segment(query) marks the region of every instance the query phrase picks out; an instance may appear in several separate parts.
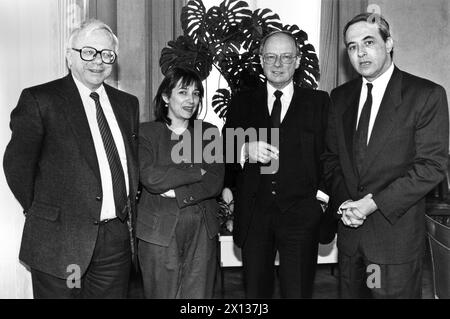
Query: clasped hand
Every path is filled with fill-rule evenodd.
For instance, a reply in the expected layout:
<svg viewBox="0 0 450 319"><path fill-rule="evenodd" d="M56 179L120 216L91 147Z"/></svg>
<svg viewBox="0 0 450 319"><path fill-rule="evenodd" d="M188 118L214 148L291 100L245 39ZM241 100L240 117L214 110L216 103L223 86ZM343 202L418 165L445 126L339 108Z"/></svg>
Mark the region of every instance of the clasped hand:
<svg viewBox="0 0 450 319"><path fill-rule="evenodd" d="M340 210L342 214L341 221L347 226L356 228L361 226L369 215L373 213L377 208L377 204L372 200L373 194L368 194L357 201L348 201L341 205Z"/></svg>

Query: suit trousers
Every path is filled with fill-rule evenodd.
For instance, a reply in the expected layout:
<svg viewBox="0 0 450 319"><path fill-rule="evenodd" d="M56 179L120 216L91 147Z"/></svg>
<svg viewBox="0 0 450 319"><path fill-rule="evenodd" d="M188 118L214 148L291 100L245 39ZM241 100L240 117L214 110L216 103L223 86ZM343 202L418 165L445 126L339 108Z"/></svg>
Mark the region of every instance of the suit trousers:
<svg viewBox="0 0 450 319"><path fill-rule="evenodd" d="M69 299L78 298L89 299L93 298L98 299L118 299L127 297L129 280L131 268L131 251L128 227L126 221L122 222L117 218L105 223L99 224L98 236L91 261L86 271L81 278L76 278L76 265L72 265L73 267L68 268L68 275L67 279L61 279L34 269L31 270L34 299Z"/></svg>
<svg viewBox="0 0 450 319"><path fill-rule="evenodd" d="M146 298L153 299L197 299L212 298L213 294L217 262L217 238L209 239L202 211L199 209L182 211L181 210L174 234L168 247L158 245L141 240L138 244L138 254L143 278L144 292Z"/></svg>
<svg viewBox="0 0 450 319"><path fill-rule="evenodd" d="M247 237L242 249L245 291L247 298L272 298L274 289L274 276L275 268L274 263L277 250L279 254L280 265L278 270L280 286L280 294L282 298L312 298L312 293L317 261L319 225L321 209L316 200L306 199L288 211L282 212L274 202L269 208L255 211Z"/></svg>
<svg viewBox="0 0 450 319"><path fill-rule="evenodd" d="M340 252L338 254L340 281L340 297L347 299L420 299L422 295L422 257L418 258L410 262L402 264L378 264L367 259L359 248L357 252L354 256L348 256Z"/></svg>

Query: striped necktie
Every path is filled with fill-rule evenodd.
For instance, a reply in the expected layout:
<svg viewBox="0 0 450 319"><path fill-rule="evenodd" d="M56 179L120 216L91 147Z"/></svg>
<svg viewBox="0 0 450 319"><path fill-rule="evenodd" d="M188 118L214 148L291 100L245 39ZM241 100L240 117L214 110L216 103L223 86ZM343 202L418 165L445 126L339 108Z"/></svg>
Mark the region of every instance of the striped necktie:
<svg viewBox="0 0 450 319"><path fill-rule="evenodd" d="M123 170L118 151L109 126L101 106L98 93L92 92L89 96L94 100L96 107L96 116L100 132L106 153L111 172L113 189L114 200L116 209L116 215L121 221L125 220L128 214L127 207L127 199L125 179Z"/></svg>

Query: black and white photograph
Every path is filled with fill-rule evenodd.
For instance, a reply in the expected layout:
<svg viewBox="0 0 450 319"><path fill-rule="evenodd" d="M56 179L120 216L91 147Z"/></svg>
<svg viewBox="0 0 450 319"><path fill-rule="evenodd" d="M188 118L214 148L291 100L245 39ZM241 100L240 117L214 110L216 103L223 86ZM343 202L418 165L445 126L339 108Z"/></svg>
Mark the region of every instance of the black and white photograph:
<svg viewBox="0 0 450 319"><path fill-rule="evenodd" d="M0 151L2 162L0 178L0 299L143 299L173 301L164 306L170 318L272 317L282 312L280 301L307 299L450 299L450 187L449 166L450 0L0 0Z"/></svg>

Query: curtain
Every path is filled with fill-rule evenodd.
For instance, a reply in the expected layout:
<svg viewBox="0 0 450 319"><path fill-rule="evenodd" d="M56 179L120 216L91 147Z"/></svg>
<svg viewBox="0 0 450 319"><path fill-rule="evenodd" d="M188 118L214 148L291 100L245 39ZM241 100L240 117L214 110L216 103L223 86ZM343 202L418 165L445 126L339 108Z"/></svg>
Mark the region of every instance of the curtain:
<svg viewBox="0 0 450 319"><path fill-rule="evenodd" d="M152 100L163 77L159 65L159 59L161 51L169 41L177 38L182 32L180 19L181 9L186 4L186 0L154 0L150 1L144 0L117 0L117 33L120 42L118 70L118 87L138 97L140 104L140 121L145 122L153 119L153 113Z"/></svg>
<svg viewBox="0 0 450 319"><path fill-rule="evenodd" d="M367 11L368 0L322 0L321 15L320 48L320 54L319 59L321 71L321 77L319 85L319 89L329 92L334 88L344 83L357 76L357 74L353 69L348 59L343 39L343 30L346 23L357 14Z"/></svg>
<svg viewBox="0 0 450 319"><path fill-rule="evenodd" d="M89 16L100 20L108 24L119 38L119 50L118 61L107 83L138 97L140 104L140 121L145 122L153 119L152 100L163 77L160 71L159 62L160 53L170 40L176 39L182 32L180 18L182 7L186 4L187 0L93 0L89 0Z"/></svg>

